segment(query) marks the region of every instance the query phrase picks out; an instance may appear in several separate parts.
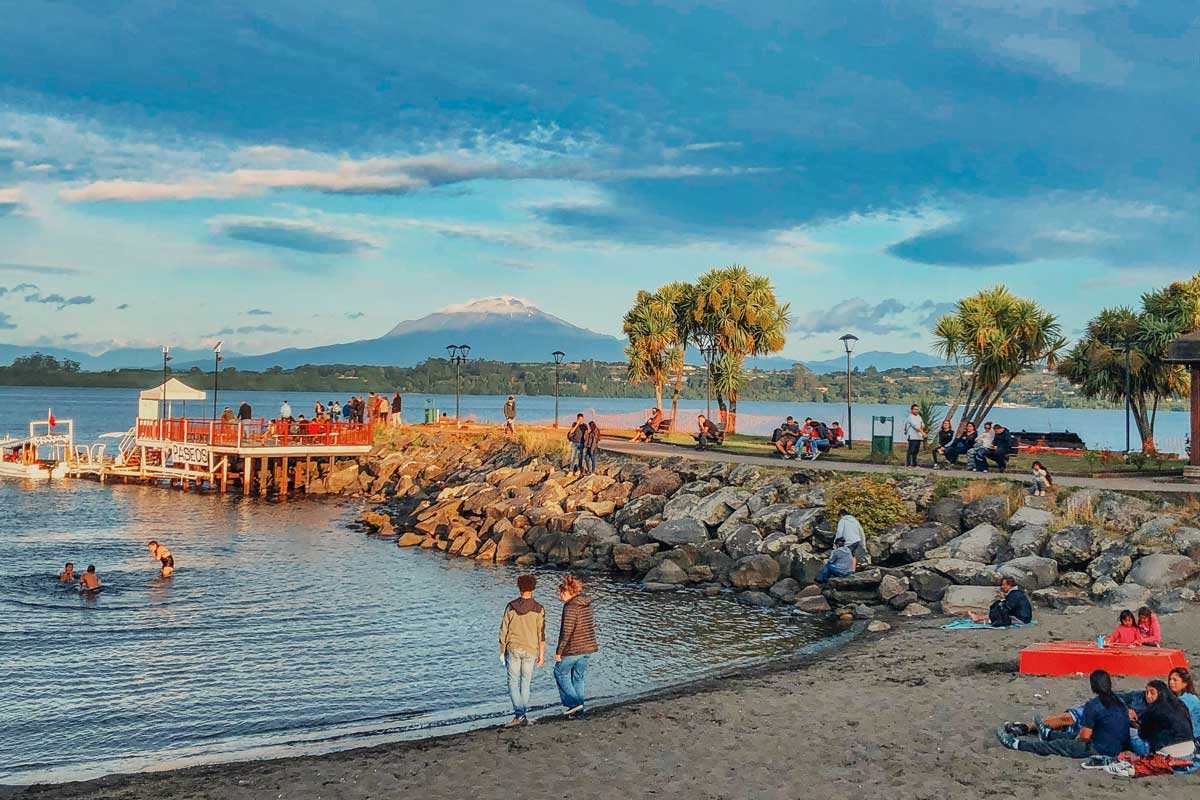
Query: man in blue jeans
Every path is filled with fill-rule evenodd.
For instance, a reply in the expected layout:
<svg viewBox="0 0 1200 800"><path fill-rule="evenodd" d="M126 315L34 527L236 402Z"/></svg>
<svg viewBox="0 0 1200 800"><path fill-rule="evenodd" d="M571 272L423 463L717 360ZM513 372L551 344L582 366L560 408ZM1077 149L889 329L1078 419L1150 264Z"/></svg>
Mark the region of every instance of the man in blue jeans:
<svg viewBox="0 0 1200 800"><path fill-rule="evenodd" d="M582 583L572 575L567 575L559 584L559 596L564 603L558 644L556 650L554 674L566 716L570 719L585 719L585 695L584 678L590 655L598 651L591 599L582 593Z"/></svg>
<svg viewBox="0 0 1200 800"><path fill-rule="evenodd" d="M584 461L586 449L586 440L588 427L584 420L584 415L580 412L567 434L567 439L571 442L572 448L568 472L584 472Z"/></svg>
<svg viewBox="0 0 1200 800"><path fill-rule="evenodd" d="M824 583L834 577L841 577L852 574L856 568L856 560L849 546L843 543L836 547L816 578L816 583Z"/></svg>
<svg viewBox="0 0 1200 800"><path fill-rule="evenodd" d="M527 713L533 669L544 664L545 636L545 612L543 607L531 598L537 582L534 575L520 575L517 581L520 597L512 601L506 606L501 625L499 639L501 661L507 666L508 683L514 718L503 727L515 727L528 724Z"/></svg>

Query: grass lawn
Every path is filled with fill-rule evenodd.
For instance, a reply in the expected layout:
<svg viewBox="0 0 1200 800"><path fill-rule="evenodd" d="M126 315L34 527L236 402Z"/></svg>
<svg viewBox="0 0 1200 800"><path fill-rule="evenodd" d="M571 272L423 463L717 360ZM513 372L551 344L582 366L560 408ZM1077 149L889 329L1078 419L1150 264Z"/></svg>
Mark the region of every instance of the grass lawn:
<svg viewBox="0 0 1200 800"><path fill-rule="evenodd" d="M1009 460L1008 472L1028 472L1034 460L1039 460L1051 474L1078 475L1121 473L1156 472L1162 470L1181 470L1186 462L1179 459L1166 459L1160 464L1147 459L1140 470L1135 464L1123 462L1121 453L1113 453L1106 464L1099 452L1090 460L1086 457L1055 454L1030 454L1020 453ZM777 453L767 437L735 434L727 437L720 451L749 455L770 456ZM858 462L872 462L869 442L856 442L853 449L839 448L822 455L817 463ZM694 446L694 439L688 433L676 433L657 437L658 441L673 444ZM883 463L903 465L907 446L899 443L894 445L891 460ZM920 464L927 465L933 461L930 452L923 449L920 459ZM961 458L959 464L966 464Z"/></svg>

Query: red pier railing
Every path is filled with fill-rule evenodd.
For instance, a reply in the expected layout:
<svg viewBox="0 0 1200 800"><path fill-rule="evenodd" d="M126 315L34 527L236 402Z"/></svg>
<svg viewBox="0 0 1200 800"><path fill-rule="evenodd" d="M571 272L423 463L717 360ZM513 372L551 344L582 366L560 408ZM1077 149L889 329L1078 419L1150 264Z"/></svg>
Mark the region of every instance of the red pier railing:
<svg viewBox="0 0 1200 800"><path fill-rule="evenodd" d="M138 418L137 423L137 438L225 447L315 447L371 446L372 440L372 423L325 422L321 421L289 422L282 420L238 420L226 422L218 419L186 418L158 419Z"/></svg>

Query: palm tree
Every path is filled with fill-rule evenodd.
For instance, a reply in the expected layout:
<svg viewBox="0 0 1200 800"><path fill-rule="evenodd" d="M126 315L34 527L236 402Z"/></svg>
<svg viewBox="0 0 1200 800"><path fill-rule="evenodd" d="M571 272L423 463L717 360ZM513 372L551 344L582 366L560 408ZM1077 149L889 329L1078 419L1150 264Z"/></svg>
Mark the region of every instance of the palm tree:
<svg viewBox="0 0 1200 800"><path fill-rule="evenodd" d="M661 409L663 387L673 363L673 356L669 354L676 338L674 310L666 307L649 292L642 290L637 295L634 306L624 317L623 329L629 341L629 345L625 349L628 361L627 374L633 384L651 381L655 387L656 407Z"/></svg>
<svg viewBox="0 0 1200 800"><path fill-rule="evenodd" d="M789 321L789 306L778 304L768 277L750 273L745 267L734 265L729 267L710 270L699 278L691 299L691 337L693 341L711 343L719 355L714 359L712 376L718 406L726 415L727 432L736 432L737 393L744 381L743 363L746 357L765 355L782 350Z"/></svg>
<svg viewBox="0 0 1200 800"><path fill-rule="evenodd" d="M691 309L694 299L695 288L690 283L678 281L659 287L654 296L663 313L669 313L674 319L674 337L667 354L670 369L675 375L672 398L671 419L671 431L675 430L678 413L678 402L682 386L687 348L692 334Z"/></svg>
<svg viewBox="0 0 1200 800"><path fill-rule="evenodd" d="M947 418L953 415L960 404L964 407L959 427L970 421L979 426L1020 372L1044 362L1052 369L1058 353L1065 345L1056 317L1043 309L1035 302L1018 297L1001 285L960 300L955 311L939 319L934 331L934 348L937 353L958 365L960 372L960 392L951 405Z"/></svg>

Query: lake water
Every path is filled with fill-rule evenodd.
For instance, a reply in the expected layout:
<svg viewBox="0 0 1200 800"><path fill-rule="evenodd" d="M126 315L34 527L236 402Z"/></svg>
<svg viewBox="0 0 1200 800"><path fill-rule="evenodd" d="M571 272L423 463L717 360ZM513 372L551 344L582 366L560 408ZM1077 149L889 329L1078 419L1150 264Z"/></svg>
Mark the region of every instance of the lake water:
<svg viewBox="0 0 1200 800"><path fill-rule="evenodd" d="M215 760L325 751L497 723L509 716L504 669L498 662L496 636L502 607L514 596L516 569L445 557L346 530L357 509L338 502L271 503L238 497L192 494L158 488L73 481L36 485L0 480L0 655L0 783L74 779L121 771L171 767ZM827 622L783 612L745 608L724 597L708 599L693 593L647 594L620 580L586 577L595 605L602 650L588 674L588 695L602 702L785 656L834 635ZM128 425L134 392L0 390L0 430L14 431L50 404L59 418L75 416L81 439ZM87 600L53 577L66 561L96 565L106 591ZM144 543L153 537L170 545L178 570L171 580L160 579ZM533 703L539 713L557 713L557 696L548 666L535 676ZM553 572L544 572L538 595L547 607L551 649L560 619Z"/></svg>
<svg viewBox="0 0 1200 800"><path fill-rule="evenodd" d="M74 417L78 439L90 441L102 433L128 429L137 413L137 389L73 389L22 387L0 387L0 435L24 432L30 419L44 419L50 407L58 418ZM1125 419L1124 410L1084 409L996 408L989 418L1005 423L1012 431L1075 431L1091 449L1123 449L1125 445ZM787 415L847 423L844 403L797 403L744 401L739 403L738 430L743 433L768 435ZM633 398L607 398L565 397L560 399L560 419L566 423L578 412L597 419L602 428L633 427L642 423L652 400ZM328 393L220 392L219 406L236 408L242 400L250 401L256 416L276 417L282 400L286 397L296 414L311 414L315 401L327 402L332 398ZM902 425L909 408L903 405L853 404L853 431L855 440L865 440L872 434L872 416L889 416L895 418L895 439L902 439ZM1189 428L1188 413L1161 411L1156 420L1156 438L1160 451L1182 453ZM460 416L486 422L502 422L505 396L461 396ZM453 395L405 394L404 418L420 422L427 399L435 407L453 416L456 402ZM554 397L521 397L517 399L518 422L551 422L554 417ZM212 414L211 398L203 404L175 404L175 414L206 418ZM693 426L695 415L706 411L703 401L681 401L679 415ZM1131 425L1132 447L1141 447L1136 427ZM891 432L890 423L880 423L878 433Z"/></svg>

